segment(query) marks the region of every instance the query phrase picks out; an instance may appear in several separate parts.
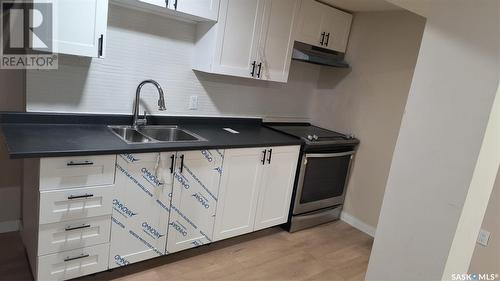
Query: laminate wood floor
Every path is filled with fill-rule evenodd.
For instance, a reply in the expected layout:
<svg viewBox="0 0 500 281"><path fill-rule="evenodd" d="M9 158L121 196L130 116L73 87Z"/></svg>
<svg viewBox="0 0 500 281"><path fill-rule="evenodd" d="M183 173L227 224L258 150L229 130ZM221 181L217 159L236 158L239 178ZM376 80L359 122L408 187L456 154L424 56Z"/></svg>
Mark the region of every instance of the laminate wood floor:
<svg viewBox="0 0 500 281"><path fill-rule="evenodd" d="M129 281L212 280L266 280L334 280L345 281L364 280L372 243L372 238L341 221L338 221L291 234L279 228L273 228L223 241L206 246L151 260L121 268L81 278L77 281L104 280ZM0 234L0 280L16 281L21 280L32 280L31 274L21 240L18 233Z"/></svg>

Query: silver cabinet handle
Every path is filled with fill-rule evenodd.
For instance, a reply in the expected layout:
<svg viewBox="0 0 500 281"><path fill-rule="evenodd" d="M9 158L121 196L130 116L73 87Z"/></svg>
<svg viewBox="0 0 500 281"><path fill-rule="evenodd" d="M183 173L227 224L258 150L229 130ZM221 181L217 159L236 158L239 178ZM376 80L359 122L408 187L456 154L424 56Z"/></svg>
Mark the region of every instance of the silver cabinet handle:
<svg viewBox="0 0 500 281"><path fill-rule="evenodd" d="M68 200L83 199L85 199L90 198L95 196L92 194L83 194L85 195L80 195L74 196L76 195L70 195L68 198Z"/></svg>
<svg viewBox="0 0 500 281"><path fill-rule="evenodd" d="M71 161L67 163L67 166L88 166L93 165L95 164L91 161L89 161L85 160L87 161L77 162Z"/></svg>
<svg viewBox="0 0 500 281"><path fill-rule="evenodd" d="M70 231L82 229L89 228L92 226L90 224L86 224L86 225L79 226L77 227L73 227L69 226L65 228L65 231Z"/></svg>
<svg viewBox="0 0 500 281"><path fill-rule="evenodd" d="M82 254L82 255L75 257L66 257L68 258L64 259L64 262L67 262L80 259L85 258L91 256L88 254Z"/></svg>

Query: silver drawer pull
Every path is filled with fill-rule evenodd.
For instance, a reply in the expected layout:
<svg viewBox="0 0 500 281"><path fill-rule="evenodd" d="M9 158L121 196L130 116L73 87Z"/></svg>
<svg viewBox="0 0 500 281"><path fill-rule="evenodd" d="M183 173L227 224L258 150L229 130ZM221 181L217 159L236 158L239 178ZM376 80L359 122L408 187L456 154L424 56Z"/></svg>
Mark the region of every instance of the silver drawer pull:
<svg viewBox="0 0 500 281"><path fill-rule="evenodd" d="M85 161L79 162L69 161L71 162L67 163L67 166L88 166L93 165L95 164L91 161Z"/></svg>
<svg viewBox="0 0 500 281"><path fill-rule="evenodd" d="M65 260L64 258L64 262L67 262L80 259L85 258L91 256L88 254L83 254L77 257L71 257L73 258L67 257Z"/></svg>
<svg viewBox="0 0 500 281"><path fill-rule="evenodd" d="M85 224L87 225L84 225L76 227L71 227L69 226L65 228L65 231L70 231L82 229L89 228L92 226L89 224Z"/></svg>
<svg viewBox="0 0 500 281"><path fill-rule="evenodd" d="M92 194L87 194L83 195L80 195L76 196L72 195L68 197L68 200L83 199L94 197L94 195Z"/></svg>

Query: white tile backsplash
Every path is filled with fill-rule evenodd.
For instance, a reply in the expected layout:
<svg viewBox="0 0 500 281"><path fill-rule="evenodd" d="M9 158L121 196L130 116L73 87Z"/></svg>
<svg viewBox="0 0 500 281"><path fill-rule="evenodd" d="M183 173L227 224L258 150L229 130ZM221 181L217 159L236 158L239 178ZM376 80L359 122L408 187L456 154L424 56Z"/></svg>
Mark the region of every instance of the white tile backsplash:
<svg viewBox="0 0 500 281"><path fill-rule="evenodd" d="M93 59L61 55L58 71L29 71L27 75L27 110L44 112L131 113L137 84L146 79L155 79L162 85L166 93L167 112L158 112L156 105L157 95L153 86L147 86L143 88L142 104L147 106L149 112L154 114L175 115L240 116L259 116L274 120L279 119L308 120L320 70L318 66L296 62L292 63L289 83L285 84L209 74L196 72L191 69L195 37L195 25L121 7L110 5L106 59ZM191 96L198 96L198 110L189 110L189 100Z"/></svg>

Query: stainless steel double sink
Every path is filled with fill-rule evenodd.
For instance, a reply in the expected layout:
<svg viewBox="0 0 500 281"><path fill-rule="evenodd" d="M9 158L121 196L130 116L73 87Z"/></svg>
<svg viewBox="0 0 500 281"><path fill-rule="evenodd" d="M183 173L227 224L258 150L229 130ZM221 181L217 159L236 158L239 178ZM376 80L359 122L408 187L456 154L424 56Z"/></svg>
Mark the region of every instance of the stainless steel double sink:
<svg viewBox="0 0 500 281"><path fill-rule="evenodd" d="M207 140L193 133L178 127L179 126L172 126L154 125L152 126L107 126L111 131L125 142L130 144L147 143L164 143L187 142L199 142Z"/></svg>

